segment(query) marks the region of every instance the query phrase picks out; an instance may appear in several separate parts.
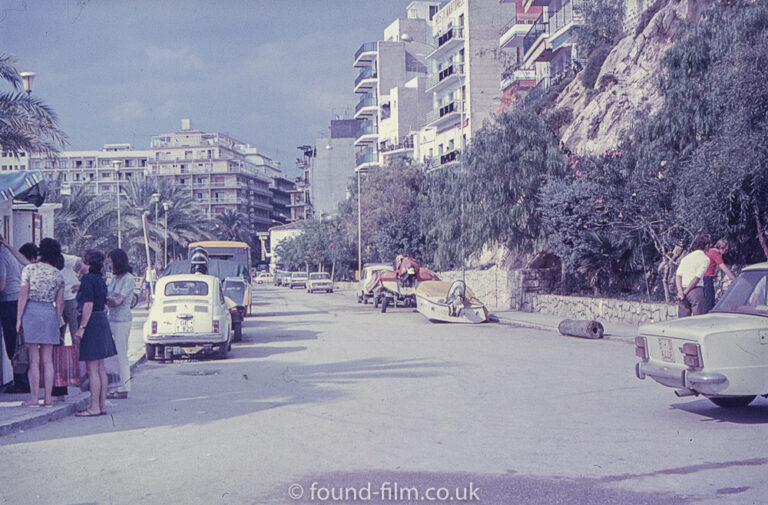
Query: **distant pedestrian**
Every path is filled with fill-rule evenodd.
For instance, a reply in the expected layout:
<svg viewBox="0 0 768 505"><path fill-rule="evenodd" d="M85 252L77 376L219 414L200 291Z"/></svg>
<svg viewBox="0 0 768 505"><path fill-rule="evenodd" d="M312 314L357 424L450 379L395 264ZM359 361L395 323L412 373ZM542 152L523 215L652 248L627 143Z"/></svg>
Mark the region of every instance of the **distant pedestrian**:
<svg viewBox="0 0 768 505"><path fill-rule="evenodd" d="M711 245L711 237L705 234L695 237L692 246L693 250L680 261L675 277L677 290L678 308L678 317L684 317L706 313L703 283L703 277L711 261L704 251Z"/></svg>
<svg viewBox="0 0 768 505"><path fill-rule="evenodd" d="M79 417L92 417L106 414L106 401L108 382L105 359L118 353L116 349L105 310L107 294L107 287L103 277L104 255L101 251L90 249L85 252L82 260L89 272L82 277L77 296L79 311L81 317L79 327L75 335L80 341L80 360L86 362L91 394L89 407L75 415Z"/></svg>
<svg viewBox="0 0 768 505"><path fill-rule="evenodd" d="M132 323L132 315L130 306L135 284L135 280L131 272L127 254L121 249L114 249L107 255L112 267L112 277L108 285L107 304L109 308L108 317L111 330L116 345L120 371L120 384L116 391L108 393L107 398L126 399L131 388L130 375L130 364L128 358L128 341L130 336Z"/></svg>
<svg viewBox="0 0 768 505"><path fill-rule="evenodd" d="M22 403L26 406L39 406L40 373L42 369L44 385L44 406L52 405L52 390L54 382L53 347L60 344L59 322L62 314L64 281L61 274L55 265L61 254L61 245L53 238L43 238L39 248L39 261L25 266L21 273L21 284L18 304L16 330L24 332L24 341L29 353L30 361L28 376L30 387L30 399Z"/></svg>
<svg viewBox="0 0 768 505"><path fill-rule="evenodd" d="M721 238L710 248L705 252L710 260L709 266L703 277L703 283L705 298L705 304L706 312L709 312L715 306L715 298L714 279L718 266L730 280L735 280L735 275L724 262L723 257L730 249L729 241L725 238Z"/></svg>
<svg viewBox="0 0 768 505"><path fill-rule="evenodd" d="M146 295L146 308L149 309L150 308L151 300L158 277L157 271L152 263L150 262L145 271L144 280Z"/></svg>

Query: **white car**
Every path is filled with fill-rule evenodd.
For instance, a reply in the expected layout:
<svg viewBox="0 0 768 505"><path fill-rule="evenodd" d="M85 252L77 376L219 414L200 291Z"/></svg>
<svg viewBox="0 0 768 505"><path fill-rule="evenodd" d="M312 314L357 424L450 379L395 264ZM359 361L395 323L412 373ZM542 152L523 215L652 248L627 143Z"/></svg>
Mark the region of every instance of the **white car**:
<svg viewBox="0 0 768 505"><path fill-rule="evenodd" d="M272 274L267 272L265 273L259 274L255 279L257 284L273 283L274 282L274 278Z"/></svg>
<svg viewBox="0 0 768 505"><path fill-rule="evenodd" d="M283 285L287 285L291 289L298 286L305 287L307 286L308 274L304 272L292 272L289 278L283 281Z"/></svg>
<svg viewBox="0 0 768 505"><path fill-rule="evenodd" d="M232 324L228 305L219 278L209 275L196 273L168 275L162 277L157 281L155 297L143 330L147 360L169 360L178 355L212 354L214 350L223 359L230 349L232 341Z"/></svg>
<svg viewBox="0 0 768 505"><path fill-rule="evenodd" d="M307 283L307 292L312 293L315 291L325 291L328 293L333 293L333 284L330 277L330 274L326 272L318 272L316 273L310 273Z"/></svg>
<svg viewBox="0 0 768 505"><path fill-rule="evenodd" d="M678 396L702 395L721 407L745 407L759 395L768 396L768 262L746 267L731 284L724 296L708 314L677 319L641 326L635 340L637 356L643 360L636 364L636 376L641 379L648 377L665 386L675 388Z"/></svg>
<svg viewBox="0 0 768 505"><path fill-rule="evenodd" d="M379 263L374 264L367 264L363 266L360 279L359 279L357 291L357 302L367 304L369 299L373 297L373 291L367 288L367 285L375 273L385 270L392 270L393 268L391 264Z"/></svg>

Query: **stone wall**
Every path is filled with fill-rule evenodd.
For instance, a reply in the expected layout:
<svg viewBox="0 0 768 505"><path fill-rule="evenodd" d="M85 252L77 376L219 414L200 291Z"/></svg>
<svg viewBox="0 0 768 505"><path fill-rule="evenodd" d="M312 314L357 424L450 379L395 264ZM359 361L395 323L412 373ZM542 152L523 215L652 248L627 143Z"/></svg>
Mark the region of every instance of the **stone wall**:
<svg viewBox="0 0 768 505"><path fill-rule="evenodd" d="M466 270L463 275L466 284L485 305L490 308L503 309L508 309L511 305L511 299L514 292L512 279L515 273L495 267L483 270ZM447 282L451 282L462 278L462 271L458 271L447 271L438 273L441 280Z"/></svg>
<svg viewBox="0 0 768 505"><path fill-rule="evenodd" d="M532 306L532 312L541 312L576 319L584 319L625 324L632 326L671 319L677 317L677 304L671 304L622 300L545 294L535 294L530 297Z"/></svg>

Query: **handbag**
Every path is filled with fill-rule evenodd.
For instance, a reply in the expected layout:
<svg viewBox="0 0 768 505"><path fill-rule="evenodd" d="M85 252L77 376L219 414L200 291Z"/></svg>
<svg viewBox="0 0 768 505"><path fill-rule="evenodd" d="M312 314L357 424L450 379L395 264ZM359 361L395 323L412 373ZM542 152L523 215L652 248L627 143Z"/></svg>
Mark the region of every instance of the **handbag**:
<svg viewBox="0 0 768 505"><path fill-rule="evenodd" d="M28 371L29 365L29 357L28 350L23 341L23 334L20 330L17 334L16 348L11 361L14 374L24 374Z"/></svg>

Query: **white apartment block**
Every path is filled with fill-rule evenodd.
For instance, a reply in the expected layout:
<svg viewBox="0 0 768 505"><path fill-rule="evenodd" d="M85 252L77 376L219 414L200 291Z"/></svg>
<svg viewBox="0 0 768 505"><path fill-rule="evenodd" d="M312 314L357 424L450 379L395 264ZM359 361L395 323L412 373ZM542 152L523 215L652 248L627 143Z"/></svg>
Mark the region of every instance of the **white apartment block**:
<svg viewBox="0 0 768 505"><path fill-rule="evenodd" d="M208 133L192 129L189 119L182 119L180 131L153 136L150 143L149 174L173 178L175 184L186 189L200 206L203 214L211 219L229 209L242 213L248 219L252 233L266 230L272 225L270 184L275 176L280 173L279 163L260 153L249 145L220 133Z"/></svg>
<svg viewBox="0 0 768 505"><path fill-rule="evenodd" d="M501 3L497 0L452 0L440 9L433 18L431 23L433 35L427 60L430 72L426 91L432 95L432 110L426 115L424 127L420 131L416 142L417 160L425 162L429 170L460 164L462 152L475 133L499 106L501 94L498 88L505 62L498 55L499 31L515 12L515 4Z"/></svg>
<svg viewBox="0 0 768 505"><path fill-rule="evenodd" d="M105 144L102 150L65 151L59 153L54 157L45 157L36 154L31 156L29 165L31 170L42 170L48 180L57 181L60 191L65 194L70 192L73 185L84 186L87 194L95 195L104 194L117 194L118 182L123 183L135 177L145 177L148 166L147 162L151 153L147 150L136 150L129 144Z"/></svg>
<svg viewBox="0 0 768 505"><path fill-rule="evenodd" d="M28 170L28 157L26 153L22 151L16 155L6 151L2 151L0 159L0 171L5 172L10 171Z"/></svg>
<svg viewBox="0 0 768 505"><path fill-rule="evenodd" d="M439 9L440 2L419 0L411 3L407 8L407 17L395 20L384 30L384 40L362 44L354 56L354 64L360 71L355 81L354 91L361 96L355 110L354 118L363 121L354 143L356 150L355 170L362 170L403 157L414 158L414 134L423 124L423 117L431 106L430 97L426 92L426 78L428 71L424 51L419 51L418 44L425 44L430 34L429 21Z"/></svg>

